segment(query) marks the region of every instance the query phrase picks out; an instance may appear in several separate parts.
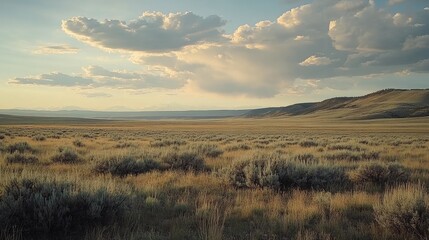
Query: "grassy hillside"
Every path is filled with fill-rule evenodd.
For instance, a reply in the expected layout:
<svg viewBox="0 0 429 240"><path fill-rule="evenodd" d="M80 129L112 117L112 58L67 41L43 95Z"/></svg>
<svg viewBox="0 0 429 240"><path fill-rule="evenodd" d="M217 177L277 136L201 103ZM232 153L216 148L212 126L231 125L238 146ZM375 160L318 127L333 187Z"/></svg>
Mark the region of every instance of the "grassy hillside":
<svg viewBox="0 0 429 240"><path fill-rule="evenodd" d="M328 118L355 119L401 118L429 116L429 90L425 89L413 90L406 90L388 89L369 94L361 97L343 97L328 99L321 102L297 104L286 107L259 109L248 112L245 116L250 117L264 117L295 116L310 115L314 117Z"/></svg>

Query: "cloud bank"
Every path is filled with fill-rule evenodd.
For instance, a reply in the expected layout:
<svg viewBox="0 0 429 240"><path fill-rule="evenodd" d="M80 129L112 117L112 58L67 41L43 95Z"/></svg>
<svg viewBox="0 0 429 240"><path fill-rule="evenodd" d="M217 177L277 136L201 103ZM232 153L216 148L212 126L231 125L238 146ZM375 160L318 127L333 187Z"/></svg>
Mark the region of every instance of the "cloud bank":
<svg viewBox="0 0 429 240"><path fill-rule="evenodd" d="M16 78L11 82L21 84L105 87L133 89L152 88L160 88L169 89L182 88L185 84L203 91L225 95L256 97L267 98L302 87L303 82L308 87L313 89L328 88L338 88L340 84L328 84L332 79L400 73L429 72L429 11L423 9L404 12L391 12L389 6L404 2L396 0L388 2L383 6L376 6L372 0L321 0L286 11L275 20L263 20L252 26L244 24L228 35L223 33L222 28L226 22L218 16L203 17L192 13L172 13L146 12L137 19L127 22L116 20L101 21L84 17L75 17L61 22L64 32L82 42L110 51L119 50L129 54L132 62L144 66L149 71L142 73L111 71L97 67L88 67L84 69L85 73L79 76L70 76L58 73L41 75L35 78Z"/></svg>
<svg viewBox="0 0 429 240"><path fill-rule="evenodd" d="M99 88L101 87L115 89L131 89L135 90L148 89L174 89L182 87L185 83L184 80L173 78L165 74L159 73L160 74L121 71L110 71L98 66L89 66L83 68L83 73L76 75L69 75L57 72L30 77L14 78L8 82L12 84L37 85L69 87L94 88Z"/></svg>

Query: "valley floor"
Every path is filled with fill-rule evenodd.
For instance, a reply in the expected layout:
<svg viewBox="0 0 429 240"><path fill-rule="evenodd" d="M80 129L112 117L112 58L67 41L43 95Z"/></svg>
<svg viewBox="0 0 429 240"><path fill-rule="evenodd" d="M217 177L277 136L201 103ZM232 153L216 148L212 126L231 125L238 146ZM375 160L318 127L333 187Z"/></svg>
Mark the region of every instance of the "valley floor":
<svg viewBox="0 0 429 240"><path fill-rule="evenodd" d="M365 121L337 121L321 118L301 118L143 121L56 122L13 125L6 122L0 127L0 239L309 239L427 239L429 235L429 118L389 119Z"/></svg>

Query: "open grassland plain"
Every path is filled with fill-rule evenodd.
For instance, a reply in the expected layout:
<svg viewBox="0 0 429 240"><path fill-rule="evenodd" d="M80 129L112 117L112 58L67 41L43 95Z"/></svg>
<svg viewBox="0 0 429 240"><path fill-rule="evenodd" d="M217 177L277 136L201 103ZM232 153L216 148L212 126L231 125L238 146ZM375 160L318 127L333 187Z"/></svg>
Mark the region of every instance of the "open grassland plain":
<svg viewBox="0 0 429 240"><path fill-rule="evenodd" d="M49 123L26 125L0 125L0 239L250 239L429 239L429 118L359 121L337 121L303 117L286 119L231 119L217 120L121 121Z"/></svg>

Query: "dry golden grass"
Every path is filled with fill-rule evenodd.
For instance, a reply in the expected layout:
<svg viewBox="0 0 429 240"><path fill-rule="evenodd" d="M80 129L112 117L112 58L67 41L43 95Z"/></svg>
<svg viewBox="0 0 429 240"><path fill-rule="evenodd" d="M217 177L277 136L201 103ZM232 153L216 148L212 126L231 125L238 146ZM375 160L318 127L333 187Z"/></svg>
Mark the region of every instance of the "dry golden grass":
<svg viewBox="0 0 429 240"><path fill-rule="evenodd" d="M418 183L429 189L429 122L427 118L363 121L337 121L318 119L318 123L304 117L287 119L254 119L149 121L137 122L108 122L85 124L76 124L72 126L56 125L30 125L0 126L0 133L6 136L0 142L0 204L5 186L13 179L44 179L48 181L64 181L76 184L82 189L93 191L104 188L111 192L121 192L127 195L127 209L124 218L116 219L112 225L102 225L68 234L71 239L388 239L393 236L376 222L373 209L383 198L384 186L354 185L329 192L321 190L292 188L288 189L266 188L236 188L225 179L225 171L232 163L251 158L256 155L272 155L308 166L340 166L348 173L363 164L376 161L381 163L398 162L410 172L409 183ZM160 168L143 174L120 177L98 174L93 171L97 162L107 159L112 156L128 156L138 160L149 158L160 163ZM169 167L163 160L166 152L195 152L200 146L205 146L209 150L221 151L220 155L206 156L204 152L197 153L204 158L205 168L198 171L186 171ZM33 164L7 164L8 147L18 142L28 142L40 162ZM70 164L53 162L52 158L60 148L69 148L80 156L84 161ZM0 239L19 239L32 237L24 231L9 230L0 233ZM53 232L53 238L65 237Z"/></svg>

